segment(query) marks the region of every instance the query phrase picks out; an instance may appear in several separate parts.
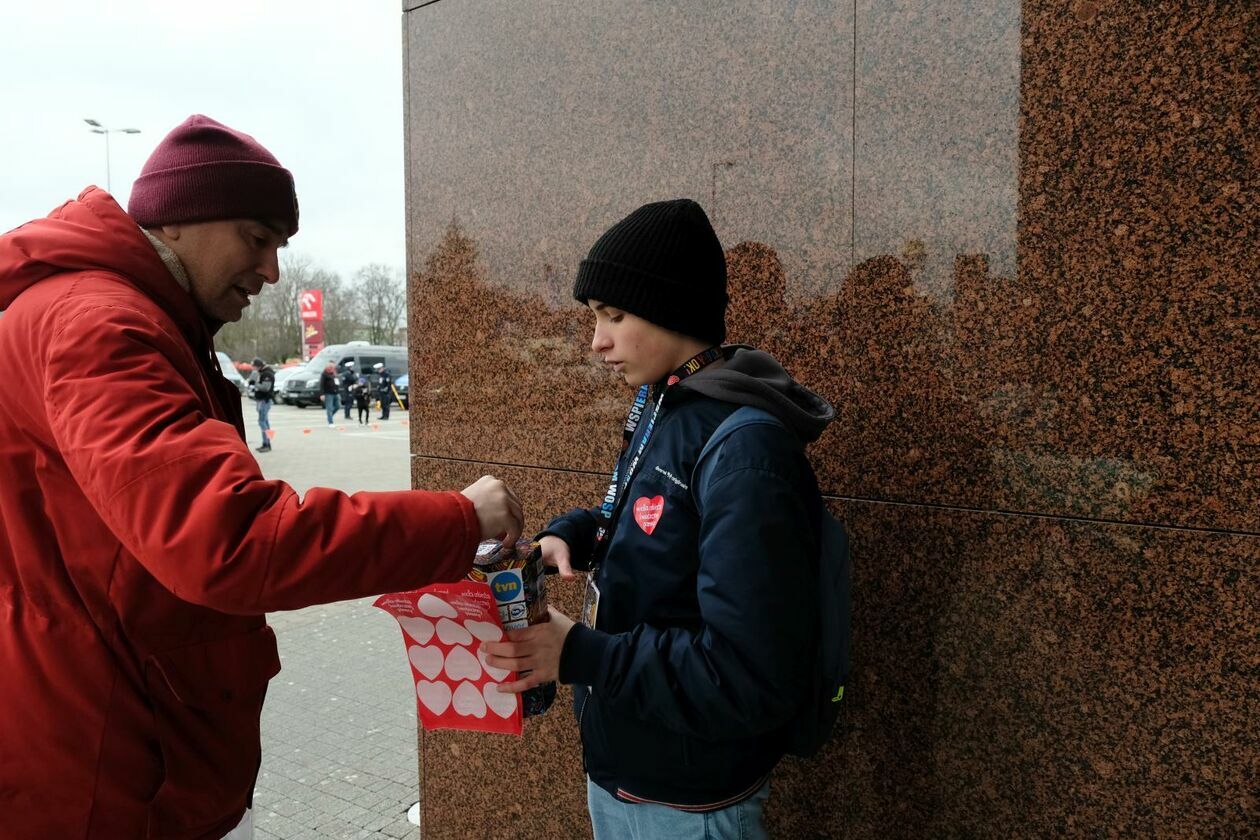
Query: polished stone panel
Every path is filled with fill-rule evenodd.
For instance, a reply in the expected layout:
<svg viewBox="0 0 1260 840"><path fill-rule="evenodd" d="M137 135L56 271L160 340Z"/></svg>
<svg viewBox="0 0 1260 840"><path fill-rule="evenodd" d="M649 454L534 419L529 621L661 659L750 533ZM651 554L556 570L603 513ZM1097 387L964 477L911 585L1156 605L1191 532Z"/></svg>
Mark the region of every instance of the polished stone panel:
<svg viewBox="0 0 1260 840"><path fill-rule="evenodd" d="M561 685L552 708L543 717L527 719L522 737L440 730L420 733L421 833L425 840L479 838L576 838L590 835L580 749L572 709L572 689ZM595 500L602 491L599 478L579 473L509 467L417 457L413 459L413 486L422 489L464 488L485 473L504 479L521 497L526 509L528 533L533 534L553 516L587 500ZM581 609L582 584L548 579L549 602L572 617Z"/></svg>
<svg viewBox="0 0 1260 840"><path fill-rule="evenodd" d="M837 422L810 451L823 485L852 526L855 563L855 675L836 740L813 762L786 761L775 775L770 826L781 837L1242 836L1260 822L1255 724L1260 717L1260 389L1260 209L1253 184L1260 123L1260 5L1248 2L1126 4L1096 0L660 3L643 0L444 0L406 14L409 307L413 360L413 467L417 487L465 486L486 470L506 477L524 498L532 530L554 512L599 498L631 393L591 359L589 318L567 295L578 261L603 229L644 201L689 194L706 204L728 253L730 338L768 348L837 406ZM585 835L577 736L569 715L550 713L516 742L443 733L423 737L425 837ZM503 805L521 817L519 826L488 821ZM572 612L576 588L560 587L558 602Z"/></svg>
<svg viewBox="0 0 1260 840"><path fill-rule="evenodd" d="M909 266L914 289L942 298L950 293L956 254L987 254L992 272L1008 277L1014 275L1017 223L1021 8L1019 3L966 0L857 0L855 128L855 260L893 254Z"/></svg>
<svg viewBox="0 0 1260 840"><path fill-rule="evenodd" d="M763 345L838 406L838 421L814 449L823 486L835 495L1260 532L1260 395L1250 384L1260 366L1258 211L1242 141L1260 114L1254 44L1241 35L1257 23L1255 7L1162 5L1140 13L1115 4L858 2L855 13L828 3L725 4L719 17L691 5L537 0L527 3L438 3L407 15L410 327L417 340L418 451L431 455L603 471L630 397L588 354L589 320L566 296L577 262L603 229L642 201L686 193L707 203L729 254L731 338Z"/></svg>
<svg viewBox="0 0 1260 840"><path fill-rule="evenodd" d="M854 674L835 741L813 761L786 760L775 774L769 822L775 837L1001 836L1160 835L1237 835L1260 818L1260 804L1249 781L1260 772L1254 740L1260 656L1260 538L855 502L833 505L850 524L855 562ZM579 837L587 830L579 747L565 689L554 710L528 726L523 740L443 731L422 736L424 837ZM529 500L532 529L558 510L598 497L600 478L564 471L512 468L417 457L413 467L418 487L462 487L487 470L505 479ZM558 587L558 606L572 614L580 597L577 585ZM504 812L520 819L507 827L493 820Z"/></svg>
<svg viewBox="0 0 1260 840"><path fill-rule="evenodd" d="M1014 506L1037 505L1050 484L1064 512L1260 532L1260 392L1254 385L1260 366L1260 250L1255 247L1260 228L1254 137L1260 129L1260 6L1251 2L1122 4L1085 0L1025 3L1021 84L1019 293L989 303L985 288L998 280L975 271L970 307L960 307L955 320L988 346L987 336L1010 337L1002 316L1016 309L1029 325L1023 350L965 371L964 390L987 415L986 425L996 431L992 462ZM1020 472L1037 482L1027 487L1008 484Z"/></svg>
<svg viewBox="0 0 1260 840"><path fill-rule="evenodd" d="M784 837L860 837L1243 836L1260 818L1260 802L1252 782L1260 768L1253 728L1260 710L1256 687L1260 671L1260 537L1123 526L995 514L940 511L911 506L851 503L842 508L853 535L855 564L854 679L839 739L818 762L784 767L774 819Z"/></svg>
<svg viewBox="0 0 1260 840"><path fill-rule="evenodd" d="M616 0L500 2L442 2L407 15L407 141L411 335L416 336L418 382L412 385L421 418L416 451L430 455L605 471L631 395L589 356L590 320L569 297L576 266L603 230L644 202L687 195L705 204L724 243L755 255L770 249L785 281L767 304L778 314L772 329L785 330L788 300L822 291L851 261L852 8L831 2L679 4ZM759 337L742 327L748 318L733 318L732 339ZM736 288L763 278L736 270L731 281Z"/></svg>
<svg viewBox="0 0 1260 840"><path fill-rule="evenodd" d="M1253 384L1260 366L1260 251L1254 247L1260 215L1244 140L1260 126L1256 4L1031 2L1001 3L860 0L858 4L855 133L855 266L834 297L810 304L817 335L805 338L802 352L825 340L835 362L812 370L841 409L827 484L842 495L1253 531L1260 530L1260 394Z"/></svg>

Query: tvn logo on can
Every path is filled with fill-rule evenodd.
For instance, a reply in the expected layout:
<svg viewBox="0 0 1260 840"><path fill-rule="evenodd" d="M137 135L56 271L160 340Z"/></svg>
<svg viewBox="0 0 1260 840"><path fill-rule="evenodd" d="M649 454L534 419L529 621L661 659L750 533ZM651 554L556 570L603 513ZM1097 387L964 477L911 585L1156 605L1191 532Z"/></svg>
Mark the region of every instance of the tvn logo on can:
<svg viewBox="0 0 1260 840"><path fill-rule="evenodd" d="M521 570L517 569L500 571L490 576L488 582L496 601L500 603L506 603L524 598L524 588Z"/></svg>

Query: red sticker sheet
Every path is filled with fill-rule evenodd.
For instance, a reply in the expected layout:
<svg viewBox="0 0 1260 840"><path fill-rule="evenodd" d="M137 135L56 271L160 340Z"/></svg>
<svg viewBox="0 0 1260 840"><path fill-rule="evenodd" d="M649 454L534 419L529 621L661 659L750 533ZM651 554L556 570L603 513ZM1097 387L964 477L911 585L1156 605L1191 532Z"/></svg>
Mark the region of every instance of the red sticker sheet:
<svg viewBox="0 0 1260 840"><path fill-rule="evenodd" d="M447 584L436 584L417 590L380 596L374 605L394 616L401 626L415 686L419 719L426 730L449 728L521 735L523 722L521 699L517 694L499 693L496 685L516 679L515 673L487 665L481 643L505 638L497 607L488 584L470 581Z"/></svg>

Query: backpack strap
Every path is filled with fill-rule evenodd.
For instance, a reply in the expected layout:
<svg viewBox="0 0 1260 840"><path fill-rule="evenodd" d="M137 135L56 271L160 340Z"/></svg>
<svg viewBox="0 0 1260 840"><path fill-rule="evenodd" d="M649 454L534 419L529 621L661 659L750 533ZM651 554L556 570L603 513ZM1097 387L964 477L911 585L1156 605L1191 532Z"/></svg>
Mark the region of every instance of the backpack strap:
<svg viewBox="0 0 1260 840"><path fill-rule="evenodd" d="M716 459L711 457L731 434L745 427L760 424L776 426L786 429L782 421L768 411L757 407L745 405L738 408L719 424L702 449L692 472L691 491L696 508L700 510L701 489L707 487Z"/></svg>

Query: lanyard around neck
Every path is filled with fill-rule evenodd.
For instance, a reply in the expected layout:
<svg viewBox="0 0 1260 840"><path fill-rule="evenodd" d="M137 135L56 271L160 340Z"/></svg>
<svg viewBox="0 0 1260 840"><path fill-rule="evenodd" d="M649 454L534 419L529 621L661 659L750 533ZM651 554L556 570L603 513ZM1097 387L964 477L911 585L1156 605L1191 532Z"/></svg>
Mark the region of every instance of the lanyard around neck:
<svg viewBox="0 0 1260 840"><path fill-rule="evenodd" d="M669 388L724 356L720 346L714 346L692 357L658 385L658 395L633 457L626 468L624 481L621 477L621 462L631 445L652 389L646 384L640 387L628 414L623 432L622 454L614 468L609 487L601 504L601 520L596 535L597 546L605 541L612 524L619 499L634 477L643 454L653 433L664 398Z"/></svg>

